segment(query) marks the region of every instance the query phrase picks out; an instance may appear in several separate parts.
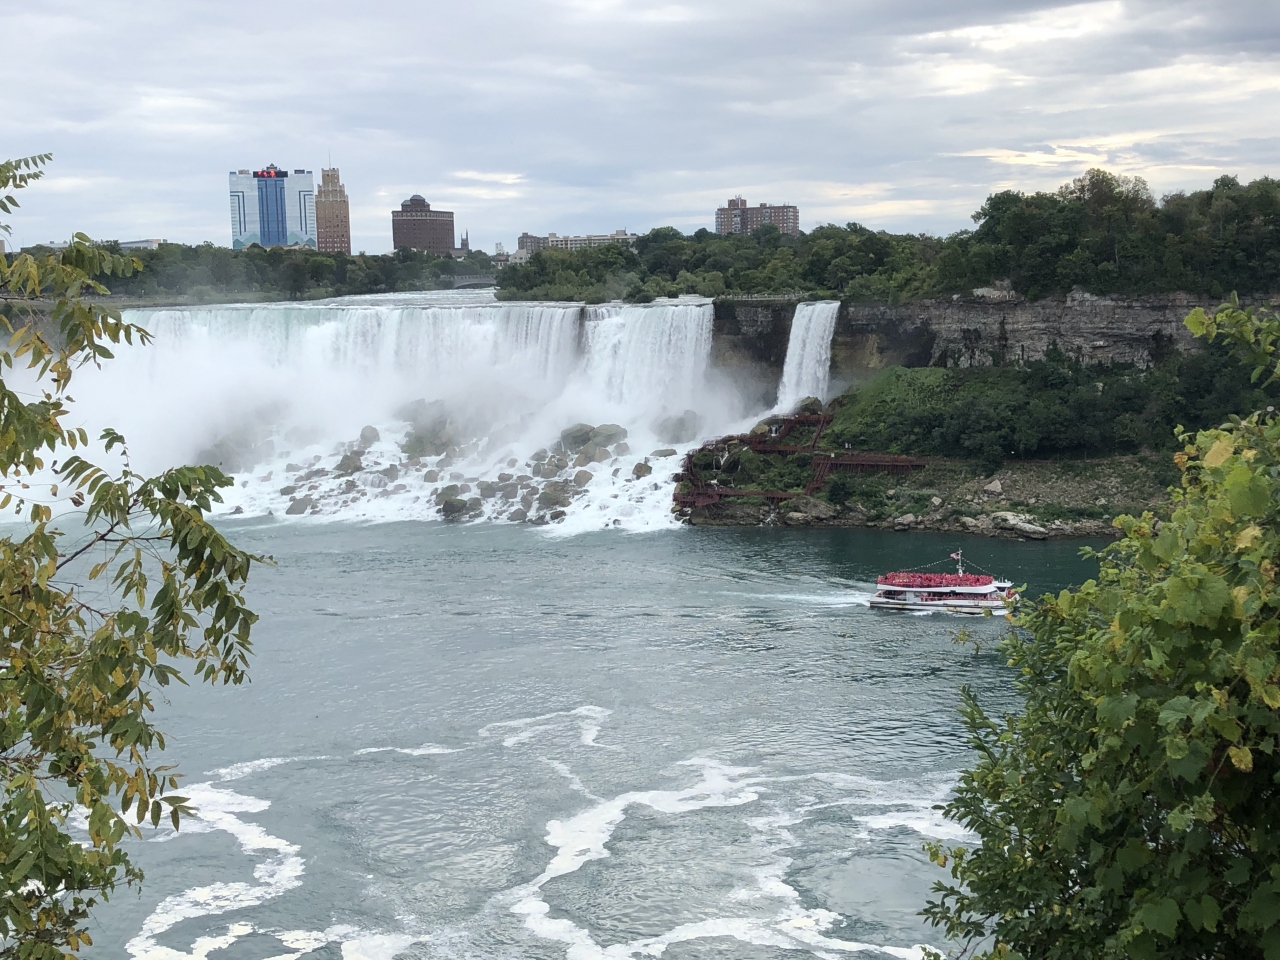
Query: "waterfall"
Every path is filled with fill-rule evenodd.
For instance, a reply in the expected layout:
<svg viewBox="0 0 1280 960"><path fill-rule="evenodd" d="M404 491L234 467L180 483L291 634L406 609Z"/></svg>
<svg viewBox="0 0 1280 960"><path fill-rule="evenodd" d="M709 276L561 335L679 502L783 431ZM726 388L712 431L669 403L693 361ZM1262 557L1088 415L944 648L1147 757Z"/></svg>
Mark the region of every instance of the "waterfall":
<svg viewBox="0 0 1280 960"><path fill-rule="evenodd" d="M831 357L831 343L839 309L838 300L798 303L792 322L784 368L775 409L779 413L790 413L803 398L813 396L825 401L829 385Z"/></svg>
<svg viewBox="0 0 1280 960"><path fill-rule="evenodd" d="M671 478L679 468L679 451L700 437L726 431L748 412L733 392L707 380L712 328L711 303L688 298L645 305L501 303L484 293L395 295L300 304L244 305L127 311L125 319L145 326L156 338L148 347L122 349L103 369L77 375L79 410L92 412L91 432L111 424L128 438L135 467L150 473L179 462L219 462L236 477L226 508L247 515L281 515L300 498L309 498L304 516L332 519L439 519L439 494L453 484L464 501L485 494L466 516L502 519L523 508L529 520L544 520L556 507L558 530L619 526L640 529L669 524ZM562 431L578 422L618 425L629 434L620 447L615 438L587 464L570 452L561 470L542 477L533 454L554 449ZM439 450L427 443L402 449L412 430L441 436ZM342 456L360 455L359 470L339 469ZM548 483L562 485L567 494L537 498ZM506 497L491 495L494 484L505 484Z"/></svg>

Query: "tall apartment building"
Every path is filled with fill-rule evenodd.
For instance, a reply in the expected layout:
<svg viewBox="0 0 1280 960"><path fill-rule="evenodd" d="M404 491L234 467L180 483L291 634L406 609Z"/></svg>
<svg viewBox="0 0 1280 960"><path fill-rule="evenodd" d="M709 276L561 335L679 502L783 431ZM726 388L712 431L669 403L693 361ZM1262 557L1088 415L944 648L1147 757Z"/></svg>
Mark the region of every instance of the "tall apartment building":
<svg viewBox="0 0 1280 960"><path fill-rule="evenodd" d="M282 170L269 164L265 169L252 171L245 169L229 173L230 193L230 211L233 249L240 249L255 243L264 247L281 246L317 246L315 194L312 171L302 169Z"/></svg>
<svg viewBox="0 0 1280 960"><path fill-rule="evenodd" d="M728 199L727 206L717 209L715 219L715 229L717 234L749 234L765 224L772 224L782 232L796 237L799 233L799 218L798 207L791 205L775 205L762 203L754 207L749 206L741 196Z"/></svg>
<svg viewBox="0 0 1280 960"><path fill-rule="evenodd" d="M391 212L392 220L393 248L399 249L404 247L431 252L441 256L450 255L454 249L454 215L452 211L433 210L421 195L414 195L401 204L401 210Z"/></svg>
<svg viewBox="0 0 1280 960"><path fill-rule="evenodd" d="M559 236L553 232L544 237L524 233L518 238L517 247L518 251L526 251L530 255L545 248L575 250L618 243L633 247L638 238L636 234L620 229L611 234L599 235Z"/></svg>
<svg viewBox="0 0 1280 960"><path fill-rule="evenodd" d="M348 199L337 168L322 168L321 182L315 198L318 251L322 252L351 254L350 220Z"/></svg>

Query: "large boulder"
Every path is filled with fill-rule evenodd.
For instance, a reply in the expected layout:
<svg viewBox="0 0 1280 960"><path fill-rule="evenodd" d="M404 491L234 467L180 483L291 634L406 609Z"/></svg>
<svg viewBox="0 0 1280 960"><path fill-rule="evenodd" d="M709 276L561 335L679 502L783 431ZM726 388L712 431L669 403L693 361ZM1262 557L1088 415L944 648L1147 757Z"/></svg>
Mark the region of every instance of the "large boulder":
<svg viewBox="0 0 1280 960"><path fill-rule="evenodd" d="M299 515L307 513L315 503L310 496L303 496L292 501L286 509L285 513L288 515Z"/></svg>
<svg viewBox="0 0 1280 960"><path fill-rule="evenodd" d="M802 513L807 517L814 520L830 520L838 514L838 509L826 501L807 496L797 496L788 502L787 507L790 512Z"/></svg>
<svg viewBox="0 0 1280 960"><path fill-rule="evenodd" d="M1037 524L1030 517L1010 512L1003 511L990 513L991 523L997 529L1013 533L1031 539L1046 539L1049 532L1043 527Z"/></svg>
<svg viewBox="0 0 1280 960"><path fill-rule="evenodd" d="M537 500L538 506L545 510L551 508L568 506L571 501L571 495L568 484L562 481L554 481L546 484L538 495Z"/></svg>
<svg viewBox="0 0 1280 960"><path fill-rule="evenodd" d="M380 441L380 434L376 427L370 425L366 425L360 430L359 442L361 446L366 448Z"/></svg>
<svg viewBox="0 0 1280 960"><path fill-rule="evenodd" d="M794 415L815 415L823 413L824 404L819 398L810 396L803 399L796 407L793 412Z"/></svg>
<svg viewBox="0 0 1280 960"><path fill-rule="evenodd" d="M598 447L611 447L627 438L628 430L616 424L602 424L592 431L589 440Z"/></svg>
<svg viewBox="0 0 1280 960"><path fill-rule="evenodd" d="M457 497L451 497L441 501L440 508L442 515L447 519L458 519L468 511L468 505L467 501Z"/></svg>
<svg viewBox="0 0 1280 960"><path fill-rule="evenodd" d="M438 502L457 497L460 491L458 484L450 484L440 489L436 494L436 498Z"/></svg>
<svg viewBox="0 0 1280 960"><path fill-rule="evenodd" d="M650 455L651 458L664 458L676 455L677 451L672 448L661 448L653 451Z"/></svg>
<svg viewBox="0 0 1280 960"><path fill-rule="evenodd" d="M595 427L585 423L578 423L561 432L561 442L566 450L574 453L589 443Z"/></svg>
<svg viewBox="0 0 1280 960"><path fill-rule="evenodd" d="M349 476L363 470L363 466L360 454L356 452L351 452L344 455L340 460L335 469L336 476Z"/></svg>
<svg viewBox="0 0 1280 960"><path fill-rule="evenodd" d="M687 410L679 416L672 416L664 418L654 426L659 439L668 444L683 443L691 442L697 438L700 421L697 413L692 410Z"/></svg>
<svg viewBox="0 0 1280 960"><path fill-rule="evenodd" d="M653 469L649 464L642 462L638 462L633 466L632 474L637 480L648 476L652 474Z"/></svg>
<svg viewBox="0 0 1280 960"><path fill-rule="evenodd" d="M590 483L594 476L591 471L583 469L576 472L574 476L573 481L577 486L584 487Z"/></svg>

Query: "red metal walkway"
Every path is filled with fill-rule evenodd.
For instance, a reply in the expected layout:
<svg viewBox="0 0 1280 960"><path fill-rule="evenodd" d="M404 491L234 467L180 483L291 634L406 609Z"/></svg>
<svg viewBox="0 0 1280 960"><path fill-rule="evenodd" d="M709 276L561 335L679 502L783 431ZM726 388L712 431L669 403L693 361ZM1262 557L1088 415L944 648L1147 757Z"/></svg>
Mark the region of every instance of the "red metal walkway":
<svg viewBox="0 0 1280 960"><path fill-rule="evenodd" d="M803 491L766 491L725 487L703 480L694 464L695 451L690 451L685 457L682 469L682 484L678 486L673 500L681 506L694 507L710 506L727 497L756 497L779 501L812 494L824 486L833 472L906 474L926 467L929 463L922 459L892 454L872 452L828 453L817 451L816 446L823 432L833 418L828 413L780 418L778 433L767 436L741 436L727 439L736 439L757 453L772 453L785 454L806 452L811 454L814 475ZM780 443L800 424L817 424L817 429L811 442L801 445ZM699 450L714 450L723 441L710 441ZM679 492L684 483L689 487L683 492Z"/></svg>

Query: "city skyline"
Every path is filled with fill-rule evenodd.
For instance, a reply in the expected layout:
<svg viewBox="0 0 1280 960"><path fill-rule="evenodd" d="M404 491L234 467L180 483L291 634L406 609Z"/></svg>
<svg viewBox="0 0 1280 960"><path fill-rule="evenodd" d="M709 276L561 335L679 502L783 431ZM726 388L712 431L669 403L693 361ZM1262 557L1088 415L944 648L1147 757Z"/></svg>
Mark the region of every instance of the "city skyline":
<svg viewBox="0 0 1280 960"><path fill-rule="evenodd" d="M689 232L705 226L726 196L780 198L801 208L801 229L856 220L881 229L946 233L962 228L992 190L1053 188L1093 165L1148 178L1155 193L1206 186L1223 173L1250 179L1275 172L1280 82L1280 17L1273 2L1242 0L1224 9L1205 0L1103 0L1087 3L915 0L906 4L703 0L698 3L498 0L484 11L389 5L352 18L346 5L319 0L304 21L261 19L245 31L246 4L141 1L126 10L54 0L15 18L28 42L13 50L9 65L24 89L6 119L6 153L54 152L49 174L13 218L13 245L64 239L75 229L102 237L166 236L179 242L225 241L225 193L217 174L269 156L318 168L331 152L349 188L353 249L391 250L386 211L417 192L452 210L478 248L536 229L588 235L622 222L638 234L667 223ZM77 58L96 63L112 84L59 66ZM733 49L732 67L700 55L706 49ZM435 38L429 58L416 41L425 31Z"/></svg>

